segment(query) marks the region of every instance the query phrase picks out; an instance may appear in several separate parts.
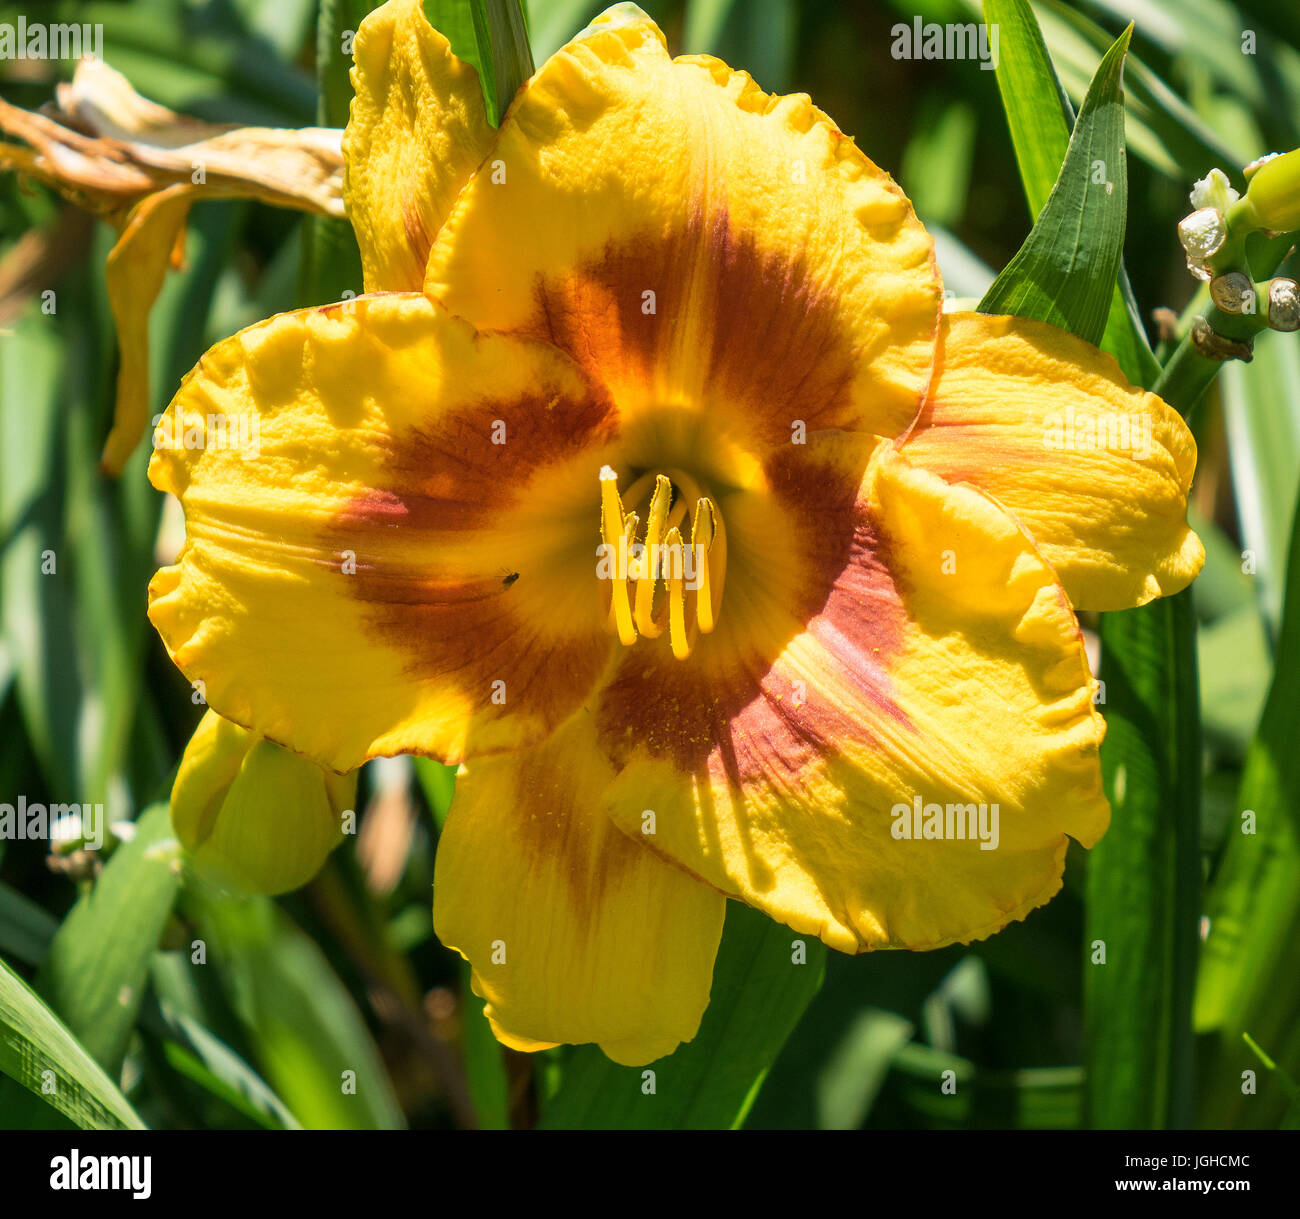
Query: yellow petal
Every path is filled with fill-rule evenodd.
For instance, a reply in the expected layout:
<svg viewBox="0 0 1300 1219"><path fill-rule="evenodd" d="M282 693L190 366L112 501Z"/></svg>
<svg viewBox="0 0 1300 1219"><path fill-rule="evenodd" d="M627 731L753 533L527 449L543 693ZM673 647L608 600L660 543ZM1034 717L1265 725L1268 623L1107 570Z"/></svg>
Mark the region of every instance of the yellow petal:
<svg viewBox="0 0 1300 1219"><path fill-rule="evenodd" d="M461 189L483 157L493 134L486 116L476 71L452 54L448 41L427 23L420 0L390 0L363 20L354 41L354 66L351 73L355 94L344 138L346 204L361 250L366 290L418 290L422 286L429 247Z"/></svg>
<svg viewBox="0 0 1300 1219"><path fill-rule="evenodd" d="M694 1037L709 997L713 964L722 929L725 899L615 829L598 807L611 771L597 748L590 716L583 712L535 749L471 761L463 768L436 857L434 919L436 935L472 963L474 990L487 1000L487 1014L499 1039L516 1049L533 1050L553 1044L595 1042L615 1061L632 1066L652 1061Z"/></svg>
<svg viewBox="0 0 1300 1219"><path fill-rule="evenodd" d="M821 546L809 545L822 605L805 619L798 600L772 601L731 653L701 651L674 679L652 652L624 665L597 708L602 744L620 771L606 803L617 824L632 833L646 807L657 812L658 847L704 881L843 951L883 947L929 948L985 937L1049 899L1059 889L1068 835L1090 846L1108 824L1097 756L1103 725L1091 702L1093 688L1077 623L1052 572L1014 521L983 495L912 466L885 441L871 455L851 514L827 509ZM862 439L843 437L809 447L802 487L834 488L864 464ZM895 838L896 809L961 804L963 837Z"/></svg>
<svg viewBox="0 0 1300 1219"><path fill-rule="evenodd" d="M196 192L185 186L173 186L145 197L131 209L121 235L107 258L106 284L117 332L120 355L113 425L101 456L101 465L106 473L119 474L147 428L150 407L148 326L150 309L162 286L164 275L179 242L183 239L186 220Z"/></svg>
<svg viewBox="0 0 1300 1219"><path fill-rule="evenodd" d="M224 719L209 709L203 716L187 744L172 790L171 809L173 826L183 844L192 849L210 834L222 801L249 750L258 739L256 735Z"/></svg>
<svg viewBox="0 0 1300 1219"><path fill-rule="evenodd" d="M739 445L788 444L798 432L845 426L894 435L909 422L929 380L941 293L930 241L900 189L802 95L769 97L745 74L709 58L669 59L660 31L646 18L600 22L553 56L518 94L483 165L461 196L430 254L425 290L477 325L539 335L559 344L608 386L627 417L652 411L646 423L679 447L693 441L670 433L707 424Z"/></svg>
<svg viewBox="0 0 1300 1219"><path fill-rule="evenodd" d="M150 476L156 487L178 495L186 514L186 542L176 565L157 572L151 586L150 617L185 676L204 682L207 701L221 715L344 773L372 756L415 751L458 761L466 751L517 747L550 732L579 706L601 675L614 642L605 630L594 572L593 490L612 410L567 358L548 345L506 335L482 335L418 294L387 294L275 317L215 346L188 376L156 432Z"/></svg>
<svg viewBox="0 0 1300 1219"><path fill-rule="evenodd" d="M356 775L338 776L223 719L209 709L200 722L182 758L171 797L172 822L179 839L191 853L191 864L198 874L218 884L244 892L276 894L298 888L313 877L343 837L341 817L355 799Z"/></svg>
<svg viewBox="0 0 1300 1219"><path fill-rule="evenodd" d="M1054 327L1021 319L955 313L945 318L942 367L933 395L902 447L908 458L953 482L969 483L996 499L1027 527L1078 609L1118 610L1177 592L1189 584L1203 566L1204 548L1186 523L1187 496L1197 460L1194 438L1178 414L1158 397L1130 386L1112 357Z"/></svg>

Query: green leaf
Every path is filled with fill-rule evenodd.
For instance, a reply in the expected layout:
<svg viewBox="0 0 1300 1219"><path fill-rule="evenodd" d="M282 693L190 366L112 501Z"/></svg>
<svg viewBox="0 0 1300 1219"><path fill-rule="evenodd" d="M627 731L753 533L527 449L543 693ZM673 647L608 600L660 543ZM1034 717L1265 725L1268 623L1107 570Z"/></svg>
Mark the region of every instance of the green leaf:
<svg viewBox="0 0 1300 1219"><path fill-rule="evenodd" d="M131 840L118 847L91 888L75 905L56 933L36 980L37 989L101 1065L114 1076L119 1070L141 1005L151 960L175 901L179 880L179 848L172 834L168 806L158 804L142 814Z"/></svg>
<svg viewBox="0 0 1300 1219"><path fill-rule="evenodd" d="M561 1089L543 1109L541 1126L550 1129L732 1129L742 1123L775 1057L822 983L826 950L813 936L800 936L740 903L729 902L723 938L715 967L711 999L696 1037L648 1068L617 1066L593 1045L577 1048L564 1061ZM803 942L807 963L793 964L793 941ZM644 1092L646 1069L654 1071L654 1094Z"/></svg>
<svg viewBox="0 0 1300 1219"><path fill-rule="evenodd" d="M463 959L460 963L460 990L463 1010L461 1032L467 1084L479 1126L483 1129L509 1129L509 1097L504 1052L493 1033L484 1011L484 1002L473 993L471 982L472 967ZM428 758L414 758L415 777L428 803L436 829L440 833L445 823L454 791L456 769Z"/></svg>
<svg viewBox="0 0 1300 1219"><path fill-rule="evenodd" d="M86 271L60 285L56 316L23 315L13 336L0 336L0 345L13 344L23 358L2 360L0 400L25 402L24 411L0 422L0 533L6 540L0 571L6 652L17 668L17 698L52 801L104 803L114 818L127 819L141 794L150 794L161 776L155 772L129 780L132 731L143 690L140 674L150 629L141 608L150 575L161 500L144 477L149 445L141 444L120 481L96 477L94 472L112 404L112 334L106 314L103 261L113 238L108 226L100 226ZM189 269L169 276L151 319L151 376L155 406L168 400L168 389L204 350L202 328L218 263L229 249L230 204L198 204L186 240ZM58 358L60 337L75 358Z"/></svg>
<svg viewBox="0 0 1300 1219"><path fill-rule="evenodd" d="M40 906L12 887L0 882L0 952L34 966L40 964L58 927L57 921Z"/></svg>
<svg viewBox="0 0 1300 1219"><path fill-rule="evenodd" d="M1058 80L1035 17L1026 0L984 0L985 25L999 30L999 55L995 73L1031 216L1037 218L1048 199L1066 157L1075 116L1073 109Z"/></svg>
<svg viewBox="0 0 1300 1219"><path fill-rule="evenodd" d="M527 0L527 13L533 51L536 62L541 63L568 41L597 15L609 6L606 0Z"/></svg>
<svg viewBox="0 0 1300 1219"><path fill-rule="evenodd" d="M448 39L454 55L473 66L477 72L486 108L490 109L494 103L493 68L491 57L484 58L478 39L474 0L423 0L422 7L431 26Z"/></svg>
<svg viewBox="0 0 1300 1219"><path fill-rule="evenodd" d="M61 360L56 319L43 317L30 307L15 322L12 335L0 335L0 402L22 404L22 410L0 410L0 535L6 540L0 556L0 613L8 652L16 668L16 692L28 739L46 777L55 790L82 791L77 730L81 692L76 669L67 663L66 647L74 637L74 613L66 553L61 555L63 534L60 423Z"/></svg>
<svg viewBox="0 0 1300 1219"><path fill-rule="evenodd" d="M168 20L143 5L100 2L77 4L76 16L65 19L103 27L105 61L126 75L136 89L150 99L178 110L215 120L269 126L306 126L312 122L313 85L307 73L283 61L267 41L242 29L237 22L201 21L198 11ZM218 99L211 107L198 99Z"/></svg>
<svg viewBox="0 0 1300 1219"><path fill-rule="evenodd" d="M1148 388L1153 385L1160 368L1140 321L1140 312L1129 281L1127 270L1121 261L1118 283L1109 306L1105 329L1099 347L1115 356L1126 377L1136 385Z"/></svg>
<svg viewBox="0 0 1300 1219"><path fill-rule="evenodd" d="M325 126L346 127L353 93L350 77L352 63L351 44L366 14L380 6L372 0L320 0L316 31L316 62L318 97L316 109L317 122Z"/></svg>
<svg viewBox="0 0 1300 1219"><path fill-rule="evenodd" d="M1126 65L1126 102L1129 144L1136 156L1180 184L1202 175L1216 163L1234 173L1233 167L1243 163L1241 151L1231 152L1232 143L1219 137L1178 94L1131 54ZM992 0L981 5L981 0L961 0L966 10L977 18L982 14L990 21L996 4L1000 31L999 76L1008 57L1006 46L1020 38L1023 17L1005 17L1011 10L1028 15L1050 54L1054 80L1067 107L1070 98L1081 99L1086 93L1102 55L1111 44L1113 35L1068 5L1054 0L1036 0L1032 11L1024 0ZM1015 96L1010 104L1003 98L1009 114L1019 112L1031 119L1041 108ZM1134 21L1140 33L1150 32L1142 20L1130 11L1122 21ZM1030 83L1035 75L1022 67L1017 70L1022 83Z"/></svg>
<svg viewBox="0 0 1300 1219"><path fill-rule="evenodd" d="M379 1052L353 1000L315 943L269 899L222 896L214 899L193 891L189 896L213 964L255 1052L260 1072L305 1129L399 1129L405 1123Z"/></svg>
<svg viewBox="0 0 1300 1219"><path fill-rule="evenodd" d="M481 79L483 83L489 119L495 127L499 124L519 88L533 73L534 67L524 14L519 0L471 0Z"/></svg>
<svg viewBox="0 0 1300 1219"><path fill-rule="evenodd" d="M291 61L295 59L314 26L315 0L279 0L275 5L268 5L259 0L232 0L245 28L254 35L267 41L282 60Z"/></svg>
<svg viewBox="0 0 1300 1219"><path fill-rule="evenodd" d="M1256 608L1249 604L1202 628L1198 632L1198 666L1201 676L1200 700L1203 724L1207 737L1225 742L1235 757L1242 757L1255 732L1270 683L1272 668L1266 632Z"/></svg>
<svg viewBox="0 0 1300 1219"><path fill-rule="evenodd" d="M1120 1127L1187 1126L1193 1119L1194 1063L1191 1048L1192 997L1196 989L1201 869L1199 853L1202 762L1194 656L1196 623L1188 591L1140 611L1102 616L1103 680L1122 679L1109 685L1108 734L1102 756L1113 813L1112 829L1095 850L1089 868L1089 940L1108 939L1108 961L1115 960L1117 934L1123 970L1089 969L1085 1021L1089 1042L1088 1110L1094 1124ZM1222 366L1203 357L1184 339L1164 366L1154 389L1186 415ZM1271 791L1267 765L1254 750L1246 774L1263 774L1261 792ZM1274 903L1261 930L1268 934L1287 918L1286 906ZM1286 856L1286 833L1275 816L1270 853ZM1244 977L1257 978L1245 954L1233 963ZM1200 1088L1201 1096L1228 1093L1222 1076L1218 1084ZM1271 1000L1284 1005L1288 989L1278 987ZM1153 620L1150 628L1137 622L1138 612ZM1266 705L1260 733L1271 725ZM1283 749L1294 752L1295 732ZM1239 866L1248 872L1257 859Z"/></svg>
<svg viewBox="0 0 1300 1219"><path fill-rule="evenodd" d="M413 760L416 779L431 811L436 828L441 831L451 804L455 783L455 768L428 758L416 757Z"/></svg>
<svg viewBox="0 0 1300 1219"><path fill-rule="evenodd" d="M770 92L784 92L789 88L793 71L798 15L795 0L690 0L686 7L682 41L683 51L690 54L713 54L731 64L744 67L761 87Z"/></svg>
<svg viewBox="0 0 1300 1219"><path fill-rule="evenodd" d="M1190 1125L1192 1078L1191 1002L1196 963L1200 868L1199 845L1200 746L1194 614L1190 590L1137 609L1102 615L1102 660L1107 736L1102 751L1104 783L1112 809L1111 828L1090 853L1088 872L1085 984L1086 1114L1092 1127L1154 1129ZM1097 943L1104 945L1104 964L1094 956Z"/></svg>
<svg viewBox="0 0 1300 1219"><path fill-rule="evenodd" d="M859 1014L847 1030L817 1080L817 1107L820 1129L858 1129L870 1111L877 1095L884 1084L894 1057L910 1040L915 1030L913 1023L898 1013L870 1008Z"/></svg>
<svg viewBox="0 0 1300 1219"><path fill-rule="evenodd" d="M169 1036L162 1039L162 1049L167 1062L176 1071L266 1129L298 1129L299 1124L285 1104L251 1067L222 1041L190 1016L173 1010L165 1003L159 1005L158 1015Z"/></svg>
<svg viewBox="0 0 1300 1219"><path fill-rule="evenodd" d="M1173 58L1186 75L1205 73L1215 83L1249 106L1255 114L1263 115L1276 131L1282 124L1293 137L1296 133L1297 102L1300 98L1300 53L1293 41L1272 36L1267 26L1289 19L1295 29L1295 6L1272 3L1264 23L1247 19L1238 5L1225 0L1090 0L1093 7L1124 21L1133 20L1141 33ZM1238 166L1256 155L1253 150L1238 150Z"/></svg>
<svg viewBox="0 0 1300 1219"><path fill-rule="evenodd" d="M917 130L905 148L900 180L909 183L909 192L915 211L926 227L954 224L961 218L970 194L970 181L978 122L975 109L965 101L944 98L931 100L917 116Z"/></svg>
<svg viewBox="0 0 1300 1219"><path fill-rule="evenodd" d="M229 1108L264 1128L298 1128L297 1120L277 1094L234 1045L244 1046L237 1021L225 1000L214 971L204 959L196 963L194 937L188 937L182 950L155 953L151 968L151 990L142 1009L139 1028L152 1042L152 1062L167 1058L173 1049L186 1055L182 1072L205 1096L188 1095L146 1068L147 1084L170 1092L197 1126L215 1126L204 1100L213 1096L221 1108Z"/></svg>
<svg viewBox="0 0 1300 1219"><path fill-rule="evenodd" d="M4 961L0 961L0 1071L37 1095L82 1129L144 1129L144 1123L107 1075L59 1019Z"/></svg>
<svg viewBox="0 0 1300 1219"><path fill-rule="evenodd" d="M1027 240L982 299L979 311L1032 317L1060 326L1095 344L1101 340L1119 271L1127 207L1127 182L1121 78L1130 32L1125 31L1103 59L1080 112L1060 174Z"/></svg>
<svg viewBox="0 0 1300 1219"><path fill-rule="evenodd" d="M503 1048L495 1037L484 1012L484 1002L472 993L471 982L472 969L468 961L461 961L461 990L463 1011L461 1029L465 1058L466 1079L480 1129L504 1130L509 1128L509 1095Z"/></svg>
<svg viewBox="0 0 1300 1219"><path fill-rule="evenodd" d="M346 290L356 294L363 290L363 274L359 249L350 222L334 217L310 215L303 218L303 257L300 278L300 303L306 306L340 300ZM365 15L377 5L367 0L321 0L318 18L316 44L318 96L315 121L321 126L346 127L353 93L349 75L353 56L345 51Z"/></svg>
<svg viewBox="0 0 1300 1219"><path fill-rule="evenodd" d="M1070 131L1075 122L1073 109L1051 62L1037 22L1026 0L987 0L984 20L1000 30L997 78L1031 216L1037 220L1050 197L1070 143ZM1100 346L1116 356L1126 376L1136 384L1150 387L1159 369L1152 354L1121 256L1116 287L1111 297Z"/></svg>
<svg viewBox="0 0 1300 1219"><path fill-rule="evenodd" d="M1274 678L1243 772L1235 816L1228 825L1228 844L1206 900L1209 934L1203 948L1196 994L1195 1023L1197 1031L1212 1036L1204 1060L1199 1112L1203 1123L1214 1126L1268 1126L1280 1121L1289 1101L1283 1088L1262 1084L1257 1095L1242 1095L1241 1072L1253 1065L1241 1034L1256 1038L1292 1078L1300 1077L1300 844L1300 704L1295 693L1300 683L1300 504L1292 528L1284 617L1279 635Z"/></svg>
<svg viewBox="0 0 1300 1219"><path fill-rule="evenodd" d="M1246 570L1253 571L1260 607L1272 637L1276 637L1282 610L1286 552L1293 509L1300 491L1300 346L1294 335L1265 332L1256 340L1254 358L1248 365L1234 360L1224 366L1220 381L1237 512L1248 561Z"/></svg>
<svg viewBox="0 0 1300 1219"><path fill-rule="evenodd" d="M894 1094L915 1123L937 1128L1068 1129L1078 1126L1081 1074L1077 1067L1055 1067L1000 1071L983 1068L960 1056L912 1041L896 1052L885 1092ZM945 1072L951 1072L957 1089L951 1093L942 1088Z"/></svg>
<svg viewBox="0 0 1300 1219"><path fill-rule="evenodd" d="M878 952L855 955L827 952L824 982L779 1053L743 1125L747 1130L825 1128L844 1120L857 1109L874 1120L874 1061L852 1042L865 1026L862 1018L867 1012L896 1013L914 1025L919 1024L923 1005L965 953L952 947L924 953Z"/></svg>
<svg viewBox="0 0 1300 1219"><path fill-rule="evenodd" d="M1239 545L1219 526L1189 505L1188 523L1202 541L1206 552L1205 564L1196 582L1198 616L1202 622L1211 621L1245 608L1253 608L1258 612L1254 578L1242 570L1243 559Z"/></svg>
<svg viewBox="0 0 1300 1219"><path fill-rule="evenodd" d="M683 41L688 54L714 54L728 20L739 6L735 0L689 0L686 9Z"/></svg>
<svg viewBox="0 0 1300 1219"><path fill-rule="evenodd" d="M1262 151L1235 147L1204 123L1178 93L1136 57L1131 57L1126 72L1129 142L1134 154L1183 187L1215 165L1225 168L1239 188L1239 167ZM1036 7L1043 34L1067 93L1081 98L1101 55L1111 43L1111 34L1066 3L1055 0L1040 0ZM1135 23L1145 35L1151 28L1131 12L1122 20Z"/></svg>
<svg viewBox="0 0 1300 1219"><path fill-rule="evenodd" d="M1247 1033L1242 1033L1243 1040L1269 1071L1275 1072L1288 1100L1287 1108L1282 1117L1279 1128L1292 1130L1300 1129L1300 1086L1283 1070L1270 1057Z"/></svg>

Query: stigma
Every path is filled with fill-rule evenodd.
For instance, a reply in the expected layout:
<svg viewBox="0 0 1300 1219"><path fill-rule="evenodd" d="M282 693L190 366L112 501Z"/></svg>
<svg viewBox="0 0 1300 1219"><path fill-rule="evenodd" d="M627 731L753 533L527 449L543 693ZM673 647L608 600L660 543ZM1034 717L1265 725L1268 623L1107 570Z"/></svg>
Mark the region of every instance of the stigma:
<svg viewBox="0 0 1300 1219"><path fill-rule="evenodd" d="M617 473L607 465L600 470L602 542L598 549L597 577L608 592L606 626L628 647L642 637L654 640L666 632L674 657L686 660L691 654L699 635L713 632L720 607L726 563L726 542L721 517L712 499L700 494L695 482L681 471L642 475L620 496ZM642 533L639 509L645 513L645 527ZM686 535L688 511L691 517Z"/></svg>

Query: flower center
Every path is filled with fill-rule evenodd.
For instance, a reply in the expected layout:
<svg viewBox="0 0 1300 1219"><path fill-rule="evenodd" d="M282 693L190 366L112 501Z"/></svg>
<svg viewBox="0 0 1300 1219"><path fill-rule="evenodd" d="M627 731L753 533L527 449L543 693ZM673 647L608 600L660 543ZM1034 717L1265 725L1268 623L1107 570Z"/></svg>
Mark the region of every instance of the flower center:
<svg viewBox="0 0 1300 1219"><path fill-rule="evenodd" d="M640 476L621 497L615 471L606 465L600 472L602 544L598 553L597 576L608 589L607 626L628 647L640 637L657 638L667 629L672 652L679 659L689 658L699 634L713 631L720 607L726 564L726 539L722 519L712 500L702 495L693 479L679 470ZM694 504L689 540L682 533L690 504ZM641 525L640 507L645 513L645 535L638 537ZM656 607L656 594L662 584L664 593Z"/></svg>

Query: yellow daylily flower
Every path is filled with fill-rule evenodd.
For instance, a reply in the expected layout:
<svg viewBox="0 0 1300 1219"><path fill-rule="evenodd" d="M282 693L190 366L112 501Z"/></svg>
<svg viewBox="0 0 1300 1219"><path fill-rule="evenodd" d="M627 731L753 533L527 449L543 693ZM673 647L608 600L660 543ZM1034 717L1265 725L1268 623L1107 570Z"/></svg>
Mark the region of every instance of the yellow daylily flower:
<svg viewBox="0 0 1300 1219"><path fill-rule="evenodd" d="M150 477L186 509L187 545L152 584L150 615L175 661L222 715L343 772L372 757L409 751L463 764L435 865L434 929L469 960L498 1038L516 1048L594 1041L619 1063L647 1063L696 1034L729 897L841 950L937 947L987 936L1055 895L1070 837L1090 847L1108 825L1097 755L1103 728L1074 610L1128 607L1186 586L1203 560L1184 515L1196 449L1177 413L1124 380L1112 358L1045 324L941 311L942 291L930 240L899 188L803 96L773 97L711 57L669 57L661 32L640 12L612 11L557 53L524 85L496 133L485 127L477 85L413 0L391 0L358 30L345 195L363 253L368 296L276 317L217 345L188 377L169 409L171 431L252 415L261 431L259 461L217 445L156 451Z"/></svg>
<svg viewBox="0 0 1300 1219"><path fill-rule="evenodd" d="M190 863L198 875L221 886L248 893L277 894L297 888L312 878L344 836L342 817L351 809L356 793L356 774L339 776L252 733L208 710L200 721L183 755L171 796L171 819L178 838L190 854Z"/></svg>

